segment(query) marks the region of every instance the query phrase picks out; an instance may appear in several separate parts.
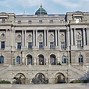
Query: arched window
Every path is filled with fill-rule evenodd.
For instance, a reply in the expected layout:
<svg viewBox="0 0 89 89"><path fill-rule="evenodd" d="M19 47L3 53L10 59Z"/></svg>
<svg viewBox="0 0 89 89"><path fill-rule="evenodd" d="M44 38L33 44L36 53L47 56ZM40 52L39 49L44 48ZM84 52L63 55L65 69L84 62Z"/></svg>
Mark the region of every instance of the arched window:
<svg viewBox="0 0 89 89"><path fill-rule="evenodd" d="M21 63L21 59L20 56L17 56L16 60L16 64L20 64Z"/></svg>
<svg viewBox="0 0 89 89"><path fill-rule="evenodd" d="M80 55L79 58L79 64L83 64L83 55Z"/></svg>
<svg viewBox="0 0 89 89"><path fill-rule="evenodd" d="M50 64L52 65L56 65L56 60L57 62L56 57L56 56L52 54L51 56L50 54Z"/></svg>
<svg viewBox="0 0 89 89"><path fill-rule="evenodd" d="M4 62L4 57L2 56L0 56L0 64L3 64Z"/></svg>
<svg viewBox="0 0 89 89"><path fill-rule="evenodd" d="M33 63L32 56L31 55L27 55L27 65L30 65L28 64L32 65Z"/></svg>
<svg viewBox="0 0 89 89"><path fill-rule="evenodd" d="M37 56L39 57L39 65L45 65L45 63L44 56L42 55Z"/></svg>
<svg viewBox="0 0 89 89"><path fill-rule="evenodd" d="M62 63L66 63L64 64L68 63L68 60L66 56L64 54L62 57Z"/></svg>

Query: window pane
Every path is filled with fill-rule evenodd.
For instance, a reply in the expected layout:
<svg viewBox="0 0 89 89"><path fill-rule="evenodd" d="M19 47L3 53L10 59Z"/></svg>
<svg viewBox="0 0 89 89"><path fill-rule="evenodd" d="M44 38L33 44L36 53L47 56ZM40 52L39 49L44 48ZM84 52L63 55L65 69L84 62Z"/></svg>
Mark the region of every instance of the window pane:
<svg viewBox="0 0 89 89"><path fill-rule="evenodd" d="M3 64L4 62L4 57L2 56L0 56L0 64Z"/></svg>
<svg viewBox="0 0 89 89"><path fill-rule="evenodd" d="M83 63L83 56L81 54L79 58L79 63Z"/></svg>
<svg viewBox="0 0 89 89"><path fill-rule="evenodd" d="M43 42L39 42L39 48L43 48L44 47Z"/></svg>
<svg viewBox="0 0 89 89"><path fill-rule="evenodd" d="M28 42L28 48L32 48L32 42Z"/></svg>
<svg viewBox="0 0 89 89"><path fill-rule="evenodd" d="M62 63L68 63L68 60L66 56L63 56L62 59Z"/></svg>
<svg viewBox="0 0 89 89"><path fill-rule="evenodd" d="M5 49L5 41L2 41L1 44L1 49Z"/></svg>
<svg viewBox="0 0 89 89"><path fill-rule="evenodd" d="M18 43L17 44L17 49L21 49L21 42L20 42Z"/></svg>
<svg viewBox="0 0 89 89"><path fill-rule="evenodd" d="M55 47L55 46L54 42L50 42L50 49L54 49Z"/></svg>
<svg viewBox="0 0 89 89"><path fill-rule="evenodd" d="M65 42L61 42L61 49L65 49Z"/></svg>
<svg viewBox="0 0 89 89"><path fill-rule="evenodd" d="M20 63L21 59L20 61L20 56L17 56L16 61L17 64L21 64Z"/></svg>

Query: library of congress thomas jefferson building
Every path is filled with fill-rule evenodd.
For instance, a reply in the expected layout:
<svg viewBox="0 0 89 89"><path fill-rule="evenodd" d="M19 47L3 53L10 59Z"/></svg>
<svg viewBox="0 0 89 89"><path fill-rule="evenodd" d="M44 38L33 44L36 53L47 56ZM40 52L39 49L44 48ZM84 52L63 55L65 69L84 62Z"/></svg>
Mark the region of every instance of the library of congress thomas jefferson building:
<svg viewBox="0 0 89 89"><path fill-rule="evenodd" d="M89 58L89 12L84 12L78 11L72 12L68 12L65 14L48 14L45 9L41 6L40 6L38 10L35 13L35 15L24 15L26 14L20 15L15 15L14 13L10 13L2 12L0 14L0 80L7 80L13 82L11 83L30 84L45 84L49 83L54 84L59 83L70 82L74 80L83 79L84 79L88 78Z"/></svg>

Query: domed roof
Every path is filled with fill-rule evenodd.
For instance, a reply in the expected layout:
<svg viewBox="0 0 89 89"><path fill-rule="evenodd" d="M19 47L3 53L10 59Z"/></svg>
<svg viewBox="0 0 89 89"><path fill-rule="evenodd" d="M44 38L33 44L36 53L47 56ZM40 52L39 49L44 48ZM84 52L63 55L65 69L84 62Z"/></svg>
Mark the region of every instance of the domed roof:
<svg viewBox="0 0 89 89"><path fill-rule="evenodd" d="M35 15L47 15L47 13L45 9L41 7L43 6L41 5L39 9L35 12Z"/></svg>

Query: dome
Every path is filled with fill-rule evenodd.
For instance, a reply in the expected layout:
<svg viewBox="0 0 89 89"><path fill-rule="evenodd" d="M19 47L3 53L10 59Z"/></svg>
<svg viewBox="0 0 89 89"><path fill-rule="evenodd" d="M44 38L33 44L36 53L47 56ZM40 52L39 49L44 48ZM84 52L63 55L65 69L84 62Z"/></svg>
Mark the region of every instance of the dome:
<svg viewBox="0 0 89 89"><path fill-rule="evenodd" d="M35 15L47 15L47 13L45 9L41 7L43 6L41 5L39 9L35 12Z"/></svg>

